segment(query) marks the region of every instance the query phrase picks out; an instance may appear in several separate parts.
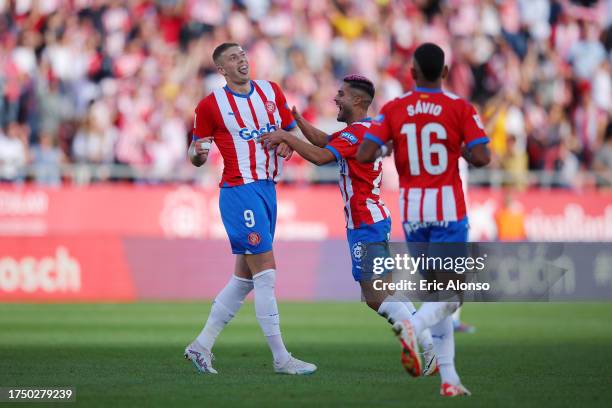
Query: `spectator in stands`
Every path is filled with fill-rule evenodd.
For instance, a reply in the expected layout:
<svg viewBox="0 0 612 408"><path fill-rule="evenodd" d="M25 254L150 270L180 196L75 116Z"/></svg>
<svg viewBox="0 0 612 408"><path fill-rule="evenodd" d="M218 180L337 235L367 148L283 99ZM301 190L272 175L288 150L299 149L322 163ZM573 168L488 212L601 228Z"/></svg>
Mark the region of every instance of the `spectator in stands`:
<svg viewBox="0 0 612 408"><path fill-rule="evenodd" d="M16 122L11 122L4 131L0 129L0 181L9 181L7 182L23 181L25 174L25 168L28 156L27 150L28 146L28 131L25 125L21 125Z"/></svg>
<svg viewBox="0 0 612 408"><path fill-rule="evenodd" d="M74 160L79 163L104 164L109 164L114 162L114 150L118 132L116 127L109 123L107 127L96 117L92 110L90 114L78 129L76 135L73 140L71 153Z"/></svg>
<svg viewBox="0 0 612 408"><path fill-rule="evenodd" d="M502 205L496 213L495 215L495 219L497 230L497 237L498 241L525 241L527 238L525 226L525 213L521 203L513 198L511 191L505 191L503 198Z"/></svg>
<svg viewBox="0 0 612 408"><path fill-rule="evenodd" d="M609 120L605 130L603 145L598 151L595 156L593 164L593 170L595 171L597 178L597 183L599 186L608 188L612 187L612 120Z"/></svg>
<svg viewBox="0 0 612 408"><path fill-rule="evenodd" d="M513 142L517 153L528 153L530 171L550 167L550 157L557 155L563 138L571 159L577 154L579 171L592 169L593 154L602 146L599 136L612 111L612 77L610 71L612 40L612 6L609 1L539 0L404 1L311 0L305 1L264 0L98 0L0 2L0 128L15 122L29 127L29 146L37 146L43 133L49 133L68 163L118 163L141 168L153 166L159 178L175 175L179 166L191 170L186 163L177 163L179 139L186 145L192 123L194 105L212 89L224 83L209 57L217 44L228 39L246 44L255 72L281 84L290 102L325 130L334 131L336 108L329 92L347 72L369 75L380 88L372 110L413 87L408 63L416 46L425 40L440 42L447 52L451 71L445 88L484 107L482 112L498 167L508 159L507 144ZM296 158L287 174L306 182L311 172L308 164ZM164 127L159 120L169 104L172 122ZM213 159L204 171L217 172ZM168 143L174 146L168 151L158 148Z"/></svg>
<svg viewBox="0 0 612 408"><path fill-rule="evenodd" d="M573 44L569 50L568 58L572 65L574 73L579 80L591 79L599 66L606 58L606 52L602 44L598 39L600 28L583 20L580 25L580 37L578 41Z"/></svg>
<svg viewBox="0 0 612 408"><path fill-rule="evenodd" d="M506 149L504 155L501 159L501 169L505 170L507 176L504 184L510 186L520 189L526 188L528 181L528 158L525 150L518 146L514 134L509 134L507 138Z"/></svg>
<svg viewBox="0 0 612 408"><path fill-rule="evenodd" d="M547 151L547 155L545 161L545 168L550 178L550 184L546 183L548 186L572 189L578 187L580 180L578 179L580 166L578 157L574 154L570 148L569 141L564 139L555 147Z"/></svg>
<svg viewBox="0 0 612 408"><path fill-rule="evenodd" d="M34 180L40 184L58 186L61 182L61 166L64 160L64 155L57 145L56 141L50 133L42 132L39 137L39 142L32 147L30 159L33 165L34 173Z"/></svg>

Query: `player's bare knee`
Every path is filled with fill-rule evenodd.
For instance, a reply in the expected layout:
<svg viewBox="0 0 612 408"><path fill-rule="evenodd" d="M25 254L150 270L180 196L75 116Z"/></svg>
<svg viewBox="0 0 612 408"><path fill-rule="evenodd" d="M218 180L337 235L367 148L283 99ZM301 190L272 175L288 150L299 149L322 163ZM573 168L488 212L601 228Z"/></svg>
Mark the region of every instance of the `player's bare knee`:
<svg viewBox="0 0 612 408"><path fill-rule="evenodd" d="M236 258L235 268L234 271L234 275L240 278L250 279L252 278L252 274L250 269L247 263L244 255L237 255Z"/></svg>
<svg viewBox="0 0 612 408"><path fill-rule="evenodd" d="M247 264L253 276L259 272L270 269L276 269L275 261L273 251L269 251L264 253L258 254L252 254L244 255Z"/></svg>

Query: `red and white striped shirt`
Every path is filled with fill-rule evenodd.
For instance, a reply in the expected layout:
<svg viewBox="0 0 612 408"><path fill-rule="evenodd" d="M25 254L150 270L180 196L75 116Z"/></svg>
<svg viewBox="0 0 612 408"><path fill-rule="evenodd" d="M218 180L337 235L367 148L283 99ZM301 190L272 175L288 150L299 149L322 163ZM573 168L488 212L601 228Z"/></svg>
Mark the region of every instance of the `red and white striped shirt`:
<svg viewBox="0 0 612 408"><path fill-rule="evenodd" d="M237 94L227 86L217 89L200 101L195 111L193 135L194 140L212 136L223 158L224 166L220 187L228 187L240 185L259 180L267 180L278 181L282 170L282 159L273 151L266 150L259 141L261 135L281 128L287 130L294 128L296 124L288 107L284 94L276 83L263 80L251 80L251 91L247 94Z"/></svg>
<svg viewBox="0 0 612 408"><path fill-rule="evenodd" d="M390 213L380 197L380 186L382 178L382 159L378 159L373 163L360 163L354 158L366 132L371 125L369 118L359 122L355 122L343 129L331 135L326 148L334 154L339 167L340 174L339 185L344 203L344 210L347 229L354 229L381 221L389 217Z"/></svg>
<svg viewBox="0 0 612 408"><path fill-rule="evenodd" d="M454 94L438 90L416 89L386 104L382 109L365 138L382 145L389 140L393 140L395 162L400 178L400 209L403 222L419 222L457 221L462 219L467 215L462 184L458 168L458 162L463 144L472 149L474 145L488 142L482 123L474 107Z"/></svg>

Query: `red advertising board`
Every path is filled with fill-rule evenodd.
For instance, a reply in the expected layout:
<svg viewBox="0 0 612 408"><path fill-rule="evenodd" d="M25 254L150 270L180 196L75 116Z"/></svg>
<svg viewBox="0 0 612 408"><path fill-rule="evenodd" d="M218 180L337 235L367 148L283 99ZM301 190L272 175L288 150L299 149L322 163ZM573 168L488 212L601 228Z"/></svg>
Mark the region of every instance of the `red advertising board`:
<svg viewBox="0 0 612 408"><path fill-rule="evenodd" d="M478 189L471 189L469 195L469 216L471 229L470 238L474 241L485 241L497 239L498 216L503 209L510 208L519 216L514 218L515 222L524 222L525 239L532 241L612 241L612 192L591 190L584 192L576 192L565 190L535 190L517 193L508 193L500 190Z"/></svg>
<svg viewBox="0 0 612 408"><path fill-rule="evenodd" d="M66 187L59 189L28 188L0 188L0 235L28 235L32 236L86 234L106 234L126 236L181 238L226 239L218 208L218 198L219 192L217 188L199 189L183 186L98 185L84 188ZM345 235L340 194L330 186L315 189L303 188L279 189L278 238L316 240Z"/></svg>
<svg viewBox="0 0 612 408"><path fill-rule="evenodd" d="M213 187L204 189L185 186L147 186L126 184L116 185L103 184L84 187L65 187L58 189L50 189L31 187L0 187L0 236L95 235L110 235L126 237L226 239L218 208L218 189ZM558 240L612 241L612 192L591 191L580 193L558 190L535 190L512 194L513 207L525 224L526 238L533 241ZM342 201L335 185L298 187L278 186L279 202L277 232L277 240L304 240L315 241L345 237ZM492 240L497 238L496 217L509 197L499 190L471 189L468 201L472 240ZM399 221L397 192L388 190L382 195L392 213L394 222L393 236L397 239L403 237Z"/></svg>
<svg viewBox="0 0 612 408"><path fill-rule="evenodd" d="M90 237L36 237L0 238L0 301L129 301L136 297L121 241L118 237L107 237L102 238Z"/></svg>
<svg viewBox="0 0 612 408"><path fill-rule="evenodd" d="M233 270L233 260L218 210L218 189L168 185L164 186L108 185L81 187L46 188L6 186L0 187L0 302L23 301L126 301L138 299L210 299L217 293ZM279 270L277 292L280 299L358 299L358 287L352 282L348 249L346 242L341 197L335 186L278 187L279 206L275 251ZM509 226L523 234L520 238L535 241L612 241L612 192L528 191L511 195L497 190L473 189L468 196L472 240L495 240ZM396 191L385 191L384 198L393 215L393 239L402 240ZM501 222L504 212L511 216Z"/></svg>
<svg viewBox="0 0 612 408"><path fill-rule="evenodd" d="M48 301L57 302L102 301L129 301L139 299L171 300L184 299L212 299L226 283L234 268L234 260L228 243L220 240L169 239L153 238L119 238L106 236L102 238L88 237L40 237L0 238L0 302ZM276 292L280 299L313 300L319 297L340 299L344 289L344 298L358 299L358 287L352 280L347 246L342 240L320 242L280 242L275 245L278 272ZM331 288L323 287L321 281L338 283Z"/></svg>

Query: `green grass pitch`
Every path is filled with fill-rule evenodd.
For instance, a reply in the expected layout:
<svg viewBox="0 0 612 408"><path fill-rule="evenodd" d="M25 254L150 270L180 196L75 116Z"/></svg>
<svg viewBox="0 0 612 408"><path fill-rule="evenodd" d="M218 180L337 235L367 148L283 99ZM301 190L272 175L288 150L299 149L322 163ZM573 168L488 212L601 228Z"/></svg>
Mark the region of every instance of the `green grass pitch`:
<svg viewBox="0 0 612 408"><path fill-rule="evenodd" d="M248 303L220 336L215 347L217 376L198 375L192 366L182 358L183 349L198 333L210 308L210 303L137 303L133 304L26 305L0 304L0 386L76 386L78 401L64 406L119 407L214 407L314 406L415 407L460 406L583 407L612 406L612 304L466 304L463 317L479 329L475 334L457 334L457 367L464 383L473 393L473 397L449 401L438 396L439 377L412 379L401 368L399 358L400 348L387 323L361 303L280 303L281 321L286 345L298 357L316 363L320 369L315 375L303 377L275 375L271 366L271 357L256 321L252 303ZM22 408L28 404L13 404Z"/></svg>

